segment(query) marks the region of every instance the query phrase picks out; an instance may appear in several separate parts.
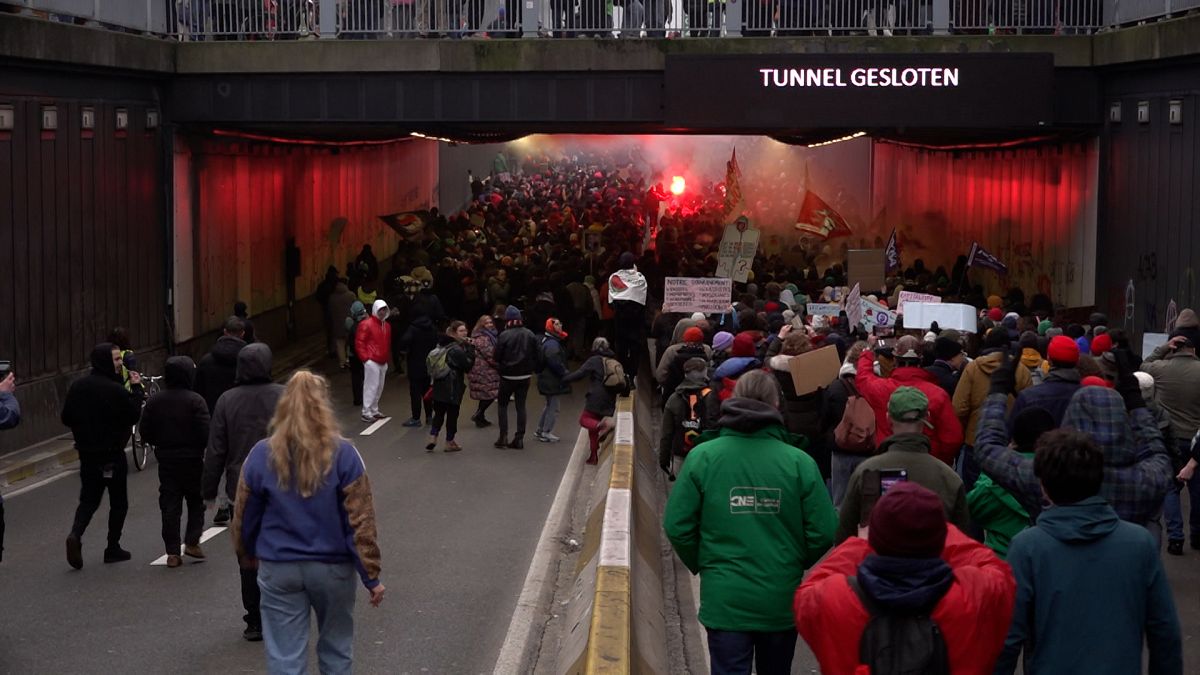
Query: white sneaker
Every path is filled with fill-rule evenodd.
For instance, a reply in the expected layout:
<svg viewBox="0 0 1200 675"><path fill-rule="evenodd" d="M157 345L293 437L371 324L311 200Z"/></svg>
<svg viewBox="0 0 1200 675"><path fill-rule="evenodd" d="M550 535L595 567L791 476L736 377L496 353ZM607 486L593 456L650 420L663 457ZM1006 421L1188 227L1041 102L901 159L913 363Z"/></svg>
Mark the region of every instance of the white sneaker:
<svg viewBox="0 0 1200 675"><path fill-rule="evenodd" d="M553 443L558 442L562 439L552 433L542 433L542 441Z"/></svg>

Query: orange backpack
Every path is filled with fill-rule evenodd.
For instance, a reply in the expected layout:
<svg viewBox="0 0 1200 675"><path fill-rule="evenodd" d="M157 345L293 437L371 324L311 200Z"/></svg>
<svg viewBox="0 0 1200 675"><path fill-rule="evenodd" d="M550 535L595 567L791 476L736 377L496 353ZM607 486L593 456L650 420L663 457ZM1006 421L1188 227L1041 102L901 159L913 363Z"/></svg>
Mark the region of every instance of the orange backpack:
<svg viewBox="0 0 1200 675"><path fill-rule="evenodd" d="M837 448L844 452L856 454L874 454L875 448L876 416L869 403L862 397L849 380L842 380L850 392L842 418L834 430L834 438Z"/></svg>

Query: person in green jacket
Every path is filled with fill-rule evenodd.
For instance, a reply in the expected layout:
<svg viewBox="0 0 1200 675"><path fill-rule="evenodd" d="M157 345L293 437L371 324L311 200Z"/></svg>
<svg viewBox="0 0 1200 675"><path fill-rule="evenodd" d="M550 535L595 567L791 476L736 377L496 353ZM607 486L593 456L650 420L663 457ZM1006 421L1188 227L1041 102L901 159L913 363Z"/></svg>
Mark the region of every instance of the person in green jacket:
<svg viewBox="0 0 1200 675"><path fill-rule="evenodd" d="M1149 673L1153 675L1180 675L1183 671L1181 628L1170 588L1154 536L1142 526L1123 521L1100 493L1105 471L1105 456L1086 433L1059 428L1044 435L1038 442L1033 468L1043 492L1053 506L1042 511L1035 525L1014 537L1007 556L1017 583L1017 596L1007 640L994 671L998 675L1013 674L1023 647L1027 652L1024 673L1035 674ZM1143 670L1143 644L1148 652L1148 670Z"/></svg>
<svg viewBox="0 0 1200 675"><path fill-rule="evenodd" d="M984 471L966 497L971 522L984 530L984 544L990 548L1001 558L1005 558L1012 538L1031 525L1031 516L1012 494L997 484ZM1018 413L1012 420L1013 447L1024 456L1032 458L1039 437L1057 426L1053 415L1043 408L1026 408Z"/></svg>
<svg viewBox="0 0 1200 675"><path fill-rule="evenodd" d="M815 461L802 450L804 439L787 433L780 408L781 394L775 377L763 371L752 371L739 378L732 397L723 403L717 430L704 433L685 461L665 508L664 529L681 561L701 579L699 621L706 627L713 673L750 673L754 661L760 675L789 674L797 637L790 601L806 569L817 562L832 545L837 516Z"/></svg>

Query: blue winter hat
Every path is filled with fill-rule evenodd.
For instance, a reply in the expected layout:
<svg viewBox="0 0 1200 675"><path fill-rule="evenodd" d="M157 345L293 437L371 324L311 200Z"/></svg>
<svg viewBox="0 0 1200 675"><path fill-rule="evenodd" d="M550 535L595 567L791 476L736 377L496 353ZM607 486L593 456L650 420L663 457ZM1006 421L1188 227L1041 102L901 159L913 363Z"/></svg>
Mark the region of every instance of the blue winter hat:
<svg viewBox="0 0 1200 675"><path fill-rule="evenodd" d="M512 305L510 305L506 308L504 317L506 321L518 321L522 318L520 309Z"/></svg>

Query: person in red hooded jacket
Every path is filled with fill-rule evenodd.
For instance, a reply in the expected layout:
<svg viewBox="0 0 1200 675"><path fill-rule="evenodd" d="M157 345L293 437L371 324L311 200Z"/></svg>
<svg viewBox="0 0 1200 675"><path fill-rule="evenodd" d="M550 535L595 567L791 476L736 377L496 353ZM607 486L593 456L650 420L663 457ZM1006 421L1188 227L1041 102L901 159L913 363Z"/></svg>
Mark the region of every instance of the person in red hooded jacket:
<svg viewBox="0 0 1200 675"><path fill-rule="evenodd" d="M885 440L892 435L891 423L887 414L887 406L891 395L899 386L912 386L924 393L929 401L929 421L932 426L925 431L931 442L931 454L952 466L964 440L963 428L956 414L951 400L932 374L921 368L920 341L912 336L903 336L897 342L894 349L896 365L889 378L881 377L874 372L875 356L872 350L864 350L858 360L855 384L861 395L876 413L876 447L880 447Z"/></svg>
<svg viewBox="0 0 1200 675"><path fill-rule="evenodd" d="M355 352L364 364L364 373L362 419L365 423L387 417L379 411L378 405L383 391L387 371L391 356L391 326L387 321L390 311L386 302L380 299L373 302L372 315L358 326L355 341Z"/></svg>
<svg viewBox="0 0 1200 675"><path fill-rule="evenodd" d="M812 650L824 675L869 675L871 655L863 653L860 642L871 618L864 597L879 611L893 615L909 613L927 614L941 632L949 672L955 675L990 675L1003 647L1013 612L1015 580L1010 567L990 550L947 523L942 502L935 493L913 482L900 482L889 489L872 510L866 533L846 540L813 569L795 593L793 606L797 629Z"/></svg>

